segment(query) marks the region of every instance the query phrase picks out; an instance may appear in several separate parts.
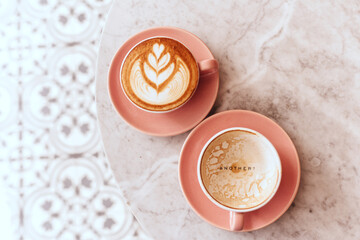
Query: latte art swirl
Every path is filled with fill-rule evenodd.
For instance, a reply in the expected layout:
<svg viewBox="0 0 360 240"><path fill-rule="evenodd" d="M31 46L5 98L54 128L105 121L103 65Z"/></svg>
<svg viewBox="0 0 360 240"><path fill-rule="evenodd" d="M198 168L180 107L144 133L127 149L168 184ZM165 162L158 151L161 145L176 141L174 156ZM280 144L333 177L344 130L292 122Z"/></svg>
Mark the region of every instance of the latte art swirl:
<svg viewBox="0 0 360 240"><path fill-rule="evenodd" d="M164 49L164 45L155 44L153 48L154 52L148 55L147 61L142 62L141 59L136 60L131 70L130 77L130 81L132 89L138 98L139 98L145 102L152 104L166 104L175 101L183 95L187 88L189 83L190 73L188 68L181 58L177 56L171 57L169 53L161 55Z"/></svg>
<svg viewBox="0 0 360 240"><path fill-rule="evenodd" d="M122 84L128 97L136 104L143 108L151 110L168 110L176 107L188 100L191 96L196 87L198 79L198 74L197 63L188 50L181 44L174 40L166 38L158 38L148 40L140 44L130 52L123 65L121 76Z"/></svg>

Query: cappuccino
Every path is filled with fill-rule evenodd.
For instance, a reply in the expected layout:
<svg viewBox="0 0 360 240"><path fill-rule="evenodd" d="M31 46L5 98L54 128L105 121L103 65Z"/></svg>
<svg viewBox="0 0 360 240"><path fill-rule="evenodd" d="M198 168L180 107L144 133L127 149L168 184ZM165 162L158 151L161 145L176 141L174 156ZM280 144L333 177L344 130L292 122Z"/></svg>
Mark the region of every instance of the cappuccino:
<svg viewBox="0 0 360 240"><path fill-rule="evenodd" d="M259 206L271 198L277 189L281 172L280 162L276 151L270 142L263 136L255 132L239 129L234 129L222 133L211 140L203 151L200 161L200 177L203 186L210 197L221 205L232 209L245 211Z"/></svg>
<svg viewBox="0 0 360 240"><path fill-rule="evenodd" d="M199 78L199 71L197 63L190 51L181 43L171 38L159 37L155 37L144 41L135 46L127 55L122 65L121 72L121 84L126 95L134 104L143 109L151 111L167 111L172 110L184 104L193 94L198 84Z"/></svg>

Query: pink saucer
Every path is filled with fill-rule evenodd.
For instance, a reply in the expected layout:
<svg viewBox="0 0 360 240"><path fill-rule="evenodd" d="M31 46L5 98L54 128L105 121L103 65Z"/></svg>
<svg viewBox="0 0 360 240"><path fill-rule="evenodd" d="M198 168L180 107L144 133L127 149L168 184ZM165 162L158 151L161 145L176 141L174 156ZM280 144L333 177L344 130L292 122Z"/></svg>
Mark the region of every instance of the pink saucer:
<svg viewBox="0 0 360 240"><path fill-rule="evenodd" d="M196 91L190 100L180 108L171 112L165 113L154 113L143 111L132 104L125 95L122 90L119 77L122 62L128 51L139 42L150 37L160 36L171 37L181 42L188 47L198 62L207 59L214 59L213 55L204 43L196 36L182 29L171 27L160 27L146 30L137 34L132 37L122 45L113 58L109 71L108 78L108 87L110 96L113 104L116 110L125 121L130 125L142 132L150 135L161 136L171 136L183 133L191 129L204 119L211 109L215 101L217 95L219 84L219 77L218 73L201 77Z"/></svg>
<svg viewBox="0 0 360 240"><path fill-rule="evenodd" d="M200 153L205 143L216 133L224 129L232 127L244 127L252 129L264 135L274 146L277 150L280 157L283 171L280 185L278 191L268 204L261 208L253 212L245 213L244 218L244 231L253 231L264 227L274 222L288 209L295 197L299 186L300 178L300 162L294 144L286 133L280 126L270 119L260 114L254 112L241 110L232 110L213 115L205 120L194 129L192 131L187 138L183 146L180 157L179 166L179 175L181 188L188 202L194 211L202 218L206 221L215 226L230 231L229 212L218 207L209 200L202 191L197 178L197 161Z"/></svg>

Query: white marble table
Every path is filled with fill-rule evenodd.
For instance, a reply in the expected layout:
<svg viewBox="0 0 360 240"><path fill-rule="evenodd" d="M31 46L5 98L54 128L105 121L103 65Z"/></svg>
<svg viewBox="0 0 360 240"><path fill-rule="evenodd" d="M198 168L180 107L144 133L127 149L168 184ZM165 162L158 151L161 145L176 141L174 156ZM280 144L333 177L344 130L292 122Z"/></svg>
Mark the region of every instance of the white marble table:
<svg viewBox="0 0 360 240"><path fill-rule="evenodd" d="M359 16L360 6L354 1L331 3L327 1L232 1L170 1L161 0L139 1L117 0L110 11L100 46L96 80L96 98L99 122L106 153L120 188L132 211L145 230L155 239L347 239L360 239L360 156L360 20ZM137 32L153 26L174 26L186 29L198 35L209 47L220 63L220 91L212 113L231 109L245 109L259 112L277 121L288 133L297 147L301 161L302 174L299 192L292 206L279 220L264 229L247 233L233 233L218 229L201 220L188 206L181 192L178 181L177 166L180 149L188 133L173 137L163 138L147 136L128 126L113 109L107 92L107 72L112 56L124 41Z"/></svg>

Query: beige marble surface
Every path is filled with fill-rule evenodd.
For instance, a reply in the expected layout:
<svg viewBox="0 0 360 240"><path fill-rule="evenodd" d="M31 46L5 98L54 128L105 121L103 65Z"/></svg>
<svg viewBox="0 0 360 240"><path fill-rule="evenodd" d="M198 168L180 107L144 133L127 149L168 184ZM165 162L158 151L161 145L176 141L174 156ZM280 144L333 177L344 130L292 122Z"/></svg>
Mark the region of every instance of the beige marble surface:
<svg viewBox="0 0 360 240"><path fill-rule="evenodd" d="M120 0L113 3L101 41L98 61L96 97L99 122L106 153L120 187L131 209L146 231L155 239L354 239L360 239L360 180L359 176L360 122L360 5L358 1L248 1L166 1L162 0L138 1ZM113 109L107 91L107 72L112 56L124 41L132 35L149 27L166 25L181 27L198 35L209 47L220 64L220 91L212 113L233 109L246 109L261 113L277 121L288 133L297 147L301 161L302 173L300 189L292 207L275 223L263 229L247 233L233 233L218 229L201 220L188 206L178 184L177 166L180 149L188 133L176 137L162 138L148 136L138 132L126 124Z"/></svg>

